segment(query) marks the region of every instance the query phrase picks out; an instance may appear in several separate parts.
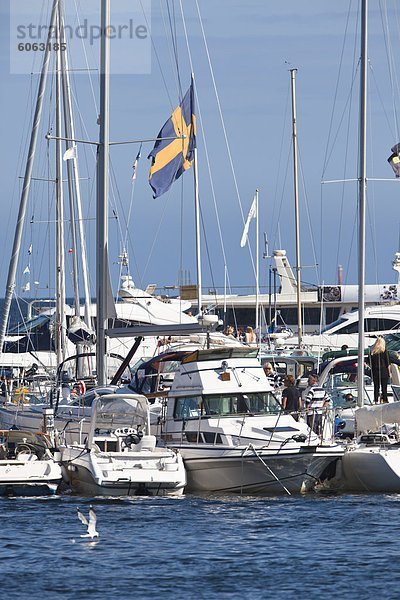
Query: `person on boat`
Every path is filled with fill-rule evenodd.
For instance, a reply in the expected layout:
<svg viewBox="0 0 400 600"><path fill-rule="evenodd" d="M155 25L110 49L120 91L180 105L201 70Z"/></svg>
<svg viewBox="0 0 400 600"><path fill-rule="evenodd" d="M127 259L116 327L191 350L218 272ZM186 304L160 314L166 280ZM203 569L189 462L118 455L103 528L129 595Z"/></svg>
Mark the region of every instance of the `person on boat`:
<svg viewBox="0 0 400 600"><path fill-rule="evenodd" d="M354 401L353 393L349 392L345 394L344 398L347 404L348 403L353 403Z"/></svg>
<svg viewBox="0 0 400 600"><path fill-rule="evenodd" d="M283 410L287 413L292 413L293 418L298 422L299 416L298 414L301 409L302 405L301 394L300 390L295 386L295 379L293 375L287 375L284 380L285 389L282 392L282 406Z"/></svg>
<svg viewBox="0 0 400 600"><path fill-rule="evenodd" d="M387 388L390 376L390 365L388 353L386 349L386 344L384 338L379 336L372 347L370 353L369 361L370 363L374 388L374 402L379 403L379 392L382 391L382 403L388 403Z"/></svg>
<svg viewBox="0 0 400 600"><path fill-rule="evenodd" d="M0 391L2 396L5 398L7 397L7 389L6 380L5 376L2 376L1 379Z"/></svg>
<svg viewBox="0 0 400 600"><path fill-rule="evenodd" d="M224 335L226 336L234 339L234 330L233 326L229 325L225 327L224 331Z"/></svg>
<svg viewBox="0 0 400 600"><path fill-rule="evenodd" d="M263 365L263 369L266 376L270 383L275 389L278 388L282 387L283 380L281 375L273 369L273 365L269 362L265 362Z"/></svg>
<svg viewBox="0 0 400 600"><path fill-rule="evenodd" d="M250 326L246 327L245 340L247 344L251 344L256 343L257 340L256 335L252 327Z"/></svg>
<svg viewBox="0 0 400 600"><path fill-rule="evenodd" d="M307 411L307 424L313 431L319 435L321 435L323 431L323 416L330 401L330 398L325 389L318 385L318 376L315 374L310 374L308 378L308 386L305 391L304 395Z"/></svg>

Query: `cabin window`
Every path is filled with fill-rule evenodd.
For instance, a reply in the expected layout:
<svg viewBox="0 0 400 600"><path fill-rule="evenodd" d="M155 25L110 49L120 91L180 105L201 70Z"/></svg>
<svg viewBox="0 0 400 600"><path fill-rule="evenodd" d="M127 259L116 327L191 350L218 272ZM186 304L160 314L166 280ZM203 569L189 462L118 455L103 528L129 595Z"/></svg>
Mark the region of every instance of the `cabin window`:
<svg viewBox="0 0 400 600"><path fill-rule="evenodd" d="M180 419L185 420L193 418L197 418L204 414L204 406L202 406L202 400L201 396L196 396L194 397L184 397L176 399L175 405L174 416L175 419Z"/></svg>
<svg viewBox="0 0 400 600"><path fill-rule="evenodd" d="M241 394L204 396L204 401L208 414L224 416L242 414L267 414L279 412L280 408L274 396L271 392L254 392L256 393Z"/></svg>
<svg viewBox="0 0 400 600"><path fill-rule="evenodd" d="M338 334L356 334L358 333L359 327L358 321L356 321L345 326L333 333Z"/></svg>
<svg viewBox="0 0 400 600"><path fill-rule="evenodd" d="M222 444L222 439L220 433L208 432L189 432L185 432L186 440L191 443Z"/></svg>
<svg viewBox="0 0 400 600"><path fill-rule="evenodd" d="M399 326L399 322L397 319L383 318L367 318L365 321L366 325L365 330L368 332L387 331L385 330L397 329Z"/></svg>

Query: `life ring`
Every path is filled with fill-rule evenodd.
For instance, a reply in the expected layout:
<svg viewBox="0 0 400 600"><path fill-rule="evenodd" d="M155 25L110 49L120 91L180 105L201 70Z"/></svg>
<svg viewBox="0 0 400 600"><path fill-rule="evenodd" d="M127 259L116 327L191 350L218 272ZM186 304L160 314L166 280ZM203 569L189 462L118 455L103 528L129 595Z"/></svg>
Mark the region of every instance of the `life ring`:
<svg viewBox="0 0 400 600"><path fill-rule="evenodd" d="M77 394L81 396L85 394L86 390L86 386L84 381L81 380L77 382L75 386L75 391L76 389Z"/></svg>

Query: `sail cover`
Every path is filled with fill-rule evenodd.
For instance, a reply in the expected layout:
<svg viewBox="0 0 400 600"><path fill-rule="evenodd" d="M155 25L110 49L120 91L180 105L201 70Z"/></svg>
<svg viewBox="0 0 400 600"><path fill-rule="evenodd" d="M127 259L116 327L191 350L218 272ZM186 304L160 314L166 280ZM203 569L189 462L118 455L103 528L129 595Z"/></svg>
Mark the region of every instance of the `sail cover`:
<svg viewBox="0 0 400 600"><path fill-rule="evenodd" d="M370 406L365 406L356 410L355 415L358 433L377 432L381 429L384 424L400 423L400 402L393 402L385 404L381 404Z"/></svg>

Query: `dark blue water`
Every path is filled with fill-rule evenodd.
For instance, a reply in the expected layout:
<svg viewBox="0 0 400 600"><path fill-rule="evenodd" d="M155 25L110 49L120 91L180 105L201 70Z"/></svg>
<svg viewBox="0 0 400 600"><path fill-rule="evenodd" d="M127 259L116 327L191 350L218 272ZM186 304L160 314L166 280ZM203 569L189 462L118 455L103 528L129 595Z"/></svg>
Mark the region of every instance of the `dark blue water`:
<svg viewBox="0 0 400 600"><path fill-rule="evenodd" d="M84 499L68 496L45 499L1 499L0 504L0 565L2 597L40 599L132 598L139 599L198 599L316 598L400 599L399 547L400 543L400 495L360 495L285 497L269 498L230 496L188 496L181 498L139 498L119 500L105 499ZM95 506L99 541L89 542L78 537L85 529L76 517L76 505L86 514L91 503Z"/></svg>

